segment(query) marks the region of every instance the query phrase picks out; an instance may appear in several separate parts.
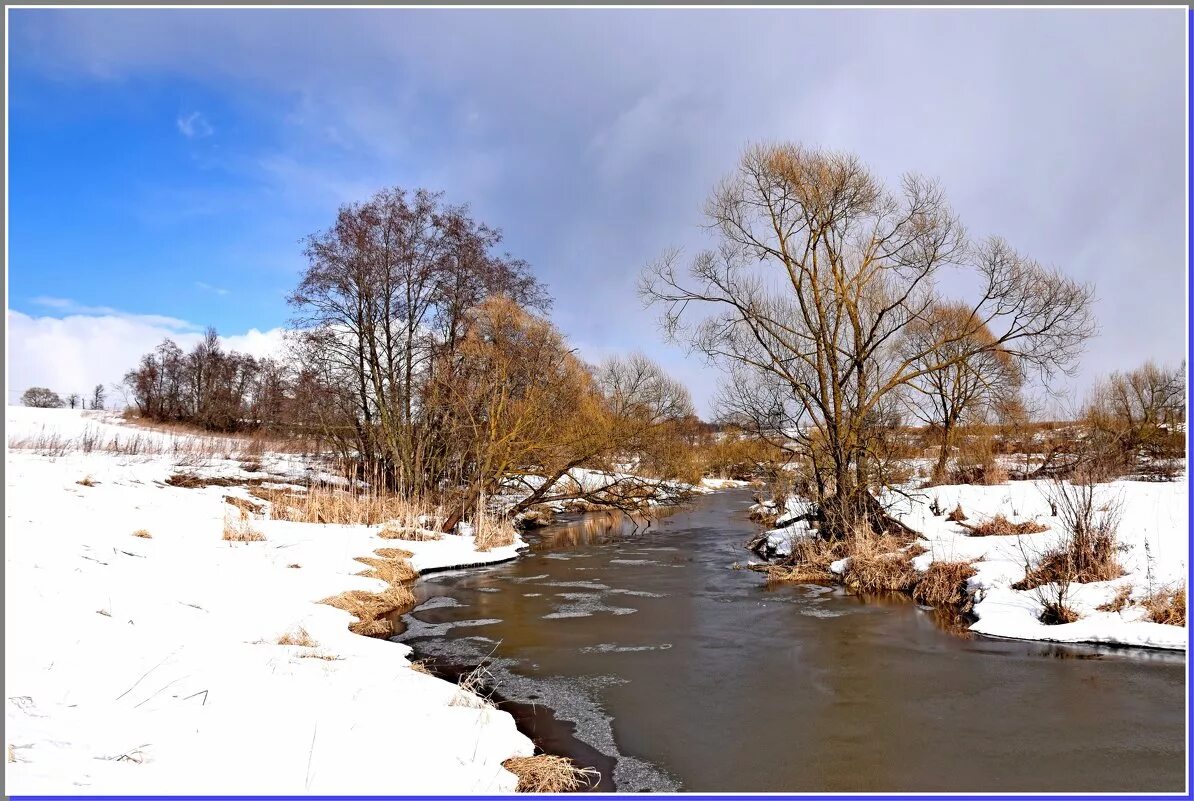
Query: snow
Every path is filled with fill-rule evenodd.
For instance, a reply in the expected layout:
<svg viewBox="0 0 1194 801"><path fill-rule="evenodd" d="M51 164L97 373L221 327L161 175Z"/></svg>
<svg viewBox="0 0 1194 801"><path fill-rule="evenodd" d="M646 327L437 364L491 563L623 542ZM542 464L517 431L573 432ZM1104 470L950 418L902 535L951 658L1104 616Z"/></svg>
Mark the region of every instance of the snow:
<svg viewBox="0 0 1194 801"><path fill-rule="evenodd" d="M379 528L253 520L265 542L223 542L224 495L243 496L243 487L175 488L163 482L176 471L243 475L239 463L217 457L198 463L192 454L181 468L172 449L187 436L133 428L104 413L8 408L10 440L51 433L76 440L89 431L126 438L137 434L161 446L159 453L129 454L69 449L60 456L10 449L6 461L6 677L7 791L16 794L84 793L89 794L299 794L488 793L513 791L517 781L500 763L533 750L508 713L462 700L457 686L410 669L408 646L350 633L351 615L317 601L350 589L382 590L383 582L356 575L365 566L353 560L383 546L406 548L419 571L512 559L523 543L481 553L466 535L419 543L377 538ZM262 471L298 477L310 466L291 454L265 454ZM318 644L314 647L276 645L278 637L302 629ZM132 536L142 528L153 538Z"/></svg>
<svg viewBox="0 0 1194 801"><path fill-rule="evenodd" d="M923 571L932 561L972 561L978 573L968 581L978 600L973 610L978 619L970 629L984 635L1018 639L1113 644L1184 650L1187 646L1187 628L1148 622L1140 606L1129 606L1120 612L1099 612L1097 607L1110 601L1123 586L1131 587L1131 600L1138 601L1152 590L1185 586L1187 573L1188 531L1187 511L1188 477L1172 482L1117 481L1098 486L1099 500L1123 504L1118 539L1123 549L1117 556L1126 574L1116 580L1072 585L1068 603L1081 618L1069 624L1047 625L1038 620L1043 608L1038 591L1011 589L1025 574L1025 564L1056 544L1062 533L1062 522L1053 516L1047 499L1048 481L1019 481L993 486L963 485L939 486L883 499L895 517L921 534L928 552L914 559L912 564ZM933 500L944 514L960 504L970 523L1002 514L1014 522L1035 520L1049 528L1042 533L1017 536L972 537L963 526L931 513Z"/></svg>

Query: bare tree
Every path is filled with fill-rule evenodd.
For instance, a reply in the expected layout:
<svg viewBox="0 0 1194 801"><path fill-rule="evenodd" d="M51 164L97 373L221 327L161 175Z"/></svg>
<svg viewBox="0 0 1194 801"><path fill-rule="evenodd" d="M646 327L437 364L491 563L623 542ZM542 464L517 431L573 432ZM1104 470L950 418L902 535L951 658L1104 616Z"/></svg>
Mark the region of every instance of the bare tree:
<svg viewBox="0 0 1194 801"><path fill-rule="evenodd" d="M308 266L289 301L296 311L294 342L299 369L309 381L325 383L318 395L333 404L320 415L329 434L353 440L343 450L355 452L363 468L393 486L419 491L433 485L446 464L447 450L439 435L441 428L428 422L420 399L440 355L454 351L461 338L465 313L489 294L504 293L521 306L546 306L547 296L524 262L493 254L501 234L469 218L467 208L445 205L440 195L422 190L411 193L397 188L380 192L366 202L342 206L334 226L305 240Z"/></svg>
<svg viewBox="0 0 1194 801"><path fill-rule="evenodd" d="M82 400L82 396L78 393L69 393L66 398L66 405L71 409L76 409L80 404Z"/></svg>
<svg viewBox="0 0 1194 801"><path fill-rule="evenodd" d="M1070 368L1094 328L1090 312L1091 289L1018 254L999 238L971 245L936 184L909 174L894 191L886 187L853 156L792 145L764 145L748 148L736 172L714 189L705 211L719 246L695 256L684 276L676 251L645 269L639 286L644 299L662 306L662 323L670 336L686 335L695 348L728 369L730 378L722 393L723 408L740 422L800 452L813 462L818 504L828 533L844 533L862 521L874 527L887 520L868 491L874 478L868 431L895 397L919 379L986 352L1000 350L1023 369L1045 377ZM967 267L977 275L979 290L968 302L970 327L911 345L909 332L942 302L934 289L943 269ZM980 325L992 331L989 339L976 336ZM690 326L699 309L710 313Z"/></svg>
<svg viewBox="0 0 1194 801"><path fill-rule="evenodd" d="M101 410L105 408L105 400L106 398L104 385L101 383L94 386L91 401L91 408L94 410Z"/></svg>
<svg viewBox="0 0 1194 801"><path fill-rule="evenodd" d="M63 406L64 402L58 394L47 388L43 387L30 387L22 394L21 399L22 404L29 407L46 408L58 408Z"/></svg>
<svg viewBox="0 0 1194 801"><path fill-rule="evenodd" d="M1006 411L1018 396L1022 380L1019 366L1009 353L993 343L995 338L986 325L974 319L972 307L960 302L947 302L927 309L924 315L908 325L905 340L906 351L913 356L913 367L944 365L938 369L930 369L911 381L908 409L925 424L940 429L941 438L939 454L932 473L933 481L943 481L955 431L962 422L982 420L1001 409Z"/></svg>

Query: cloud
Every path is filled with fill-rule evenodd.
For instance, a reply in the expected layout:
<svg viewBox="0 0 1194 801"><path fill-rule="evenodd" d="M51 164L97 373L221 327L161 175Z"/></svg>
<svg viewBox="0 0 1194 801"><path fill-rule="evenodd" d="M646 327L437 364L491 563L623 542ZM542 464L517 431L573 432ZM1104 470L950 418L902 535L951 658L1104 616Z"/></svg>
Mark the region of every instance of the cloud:
<svg viewBox="0 0 1194 801"><path fill-rule="evenodd" d="M127 314L115 310L98 314L73 314L63 317L35 316L11 309L8 313L8 402L13 403L28 386L47 386L60 393L87 392L97 384L119 384L125 372L134 367L142 356L168 336L185 350L194 345L203 336L196 326L167 316ZM283 347L283 329L277 328L265 331L252 329L242 334L220 337L222 345L256 357L280 355ZM112 398L113 404L122 402L117 392Z"/></svg>
<svg viewBox="0 0 1194 801"><path fill-rule="evenodd" d="M210 136L214 133L214 129L201 112L196 111L189 114L179 116L176 120L176 124L180 132L188 139L203 138Z"/></svg>
<svg viewBox="0 0 1194 801"><path fill-rule="evenodd" d="M196 281L195 285L198 289L216 294L221 296L229 294L229 290L219 287L213 286L204 282Z"/></svg>

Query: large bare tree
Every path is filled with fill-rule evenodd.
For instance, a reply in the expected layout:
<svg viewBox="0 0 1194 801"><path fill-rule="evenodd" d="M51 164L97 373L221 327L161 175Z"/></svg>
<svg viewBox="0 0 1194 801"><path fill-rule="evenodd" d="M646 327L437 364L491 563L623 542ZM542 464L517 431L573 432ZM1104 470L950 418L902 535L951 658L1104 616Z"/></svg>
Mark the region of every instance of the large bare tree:
<svg viewBox="0 0 1194 801"><path fill-rule="evenodd" d="M696 255L685 270L674 250L644 270L639 287L644 297L662 308L662 324L671 337L686 336L695 348L729 370L720 400L726 413L813 461L817 501L828 534L842 534L860 524L881 525L884 518L871 493L873 428L892 413L895 398L917 380L998 348L1018 365L1046 377L1070 368L1094 327L1090 310L1092 289L1020 255L999 238L970 243L938 184L910 174L891 189L852 155L785 144L748 147L736 171L714 189L705 213L718 246ZM913 345L909 335L941 301L936 286L944 270L967 268L977 277L978 289L967 302L970 324ZM983 325L992 335L978 336Z"/></svg>

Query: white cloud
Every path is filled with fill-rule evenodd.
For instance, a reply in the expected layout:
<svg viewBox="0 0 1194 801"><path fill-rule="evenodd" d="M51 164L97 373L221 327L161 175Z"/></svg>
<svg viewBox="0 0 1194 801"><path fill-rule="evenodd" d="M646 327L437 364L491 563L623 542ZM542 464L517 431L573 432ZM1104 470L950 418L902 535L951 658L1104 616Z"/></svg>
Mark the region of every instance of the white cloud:
<svg viewBox="0 0 1194 801"><path fill-rule="evenodd" d="M114 310L99 314L73 313L65 317L33 316L11 309L8 313L7 397L10 404L29 386L47 386L62 394L71 392L90 393L91 388L101 383L107 386L120 382L125 372L135 366L142 355L155 347L168 336L186 350L203 336L197 327L187 322L164 316L127 314ZM283 342L283 329L263 330L252 329L243 334L220 337L223 346L258 357L280 354ZM113 404L121 403L120 396L109 393Z"/></svg>
<svg viewBox="0 0 1194 801"><path fill-rule="evenodd" d="M176 120L176 124L180 132L187 138L203 138L214 134L214 129L201 112L196 111L189 114L179 116Z"/></svg>
<svg viewBox="0 0 1194 801"><path fill-rule="evenodd" d="M229 295L229 290L211 285L197 280L195 283L196 288L220 295Z"/></svg>

